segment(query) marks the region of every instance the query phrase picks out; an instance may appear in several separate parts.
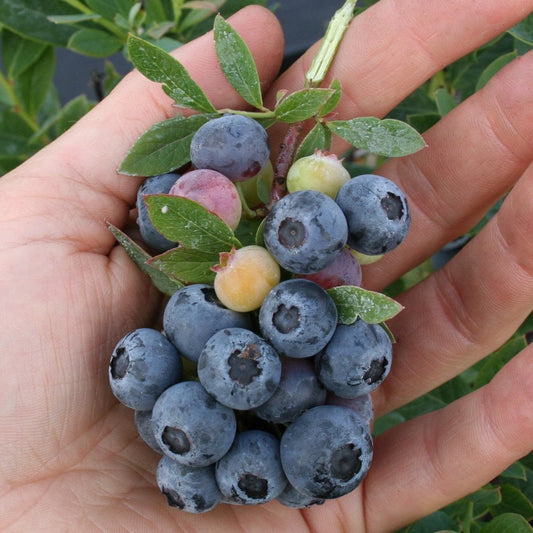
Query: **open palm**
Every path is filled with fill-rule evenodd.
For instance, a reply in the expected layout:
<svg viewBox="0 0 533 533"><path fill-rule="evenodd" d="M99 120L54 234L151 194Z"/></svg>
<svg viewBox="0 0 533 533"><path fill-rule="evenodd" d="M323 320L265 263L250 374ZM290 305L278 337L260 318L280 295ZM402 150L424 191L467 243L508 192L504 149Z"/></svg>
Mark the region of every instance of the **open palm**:
<svg viewBox="0 0 533 533"><path fill-rule="evenodd" d="M2 370L0 376L0 528L4 531L239 531L323 531L378 532L394 530L476 489L533 448L532 348L525 349L485 387L443 409L398 426L376 439L373 466L363 485L349 495L302 512L285 508L276 502L256 507L222 505L202 516L190 515L169 507L157 489L154 476L158 456L136 436L132 411L116 403L108 387L107 366L113 346L128 330L158 324L162 297L136 268L107 229L106 220L121 228L127 224L139 180L117 174L116 168L135 139L150 126L175 112L161 88L133 72L101 103L59 139L0 180L0 286ZM530 244L530 229L533 225L533 53L512 62L481 91L454 110L424 136L429 147L413 156L386 163L379 172L397 182L408 195L413 215L412 231L403 245L364 272L365 287L379 290L471 227L496 200L510 191L499 213L453 261L398 299L407 309L389 324L397 339L392 373L374 395L377 416L420 396L465 369L502 344L533 309L533 248ZM352 23L331 71L345 87L340 116L383 116L437 70L497 35L533 11L533 0L449 0L382 0ZM279 89L298 89L314 53L313 49L275 82L283 51L283 37L271 13L254 5L238 13L231 22L253 51L267 95L272 100ZM243 105L218 70L211 35L180 48L176 54L218 107Z"/></svg>

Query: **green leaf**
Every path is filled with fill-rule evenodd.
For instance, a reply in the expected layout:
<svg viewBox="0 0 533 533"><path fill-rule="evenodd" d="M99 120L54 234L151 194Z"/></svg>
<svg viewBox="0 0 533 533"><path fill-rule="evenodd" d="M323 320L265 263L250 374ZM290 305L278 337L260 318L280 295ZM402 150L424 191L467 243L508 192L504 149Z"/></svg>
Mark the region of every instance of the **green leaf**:
<svg viewBox="0 0 533 533"><path fill-rule="evenodd" d="M101 15L108 20L113 21L118 14L127 19L128 16L131 9L138 0L85 0L85 2L92 11Z"/></svg>
<svg viewBox="0 0 533 533"><path fill-rule="evenodd" d="M290 94L279 103L275 109L275 115L278 120L283 122L292 123L302 121L317 115L321 109L335 92L333 89L319 88L310 88L300 90Z"/></svg>
<svg viewBox="0 0 533 533"><path fill-rule="evenodd" d="M362 117L344 121L336 121L328 122L327 126L335 133L357 148L364 149L372 153L389 157L399 157L411 154L425 147L426 143L418 132L406 123L393 119L380 119L373 117Z"/></svg>
<svg viewBox="0 0 533 533"><path fill-rule="evenodd" d="M149 265L154 267L171 277L175 278L184 283L205 283L212 284L214 281L215 274L210 268L219 263L219 257L218 253L206 252L202 250L191 249L185 248L180 246L152 258L148 262Z"/></svg>
<svg viewBox="0 0 533 533"><path fill-rule="evenodd" d="M166 24L169 22L173 26L175 22L170 20L171 16L170 11L165 9L167 3L160 0L151 0L144 3L144 8L146 12L146 19L147 23L152 24L152 23L159 24Z"/></svg>
<svg viewBox="0 0 533 533"><path fill-rule="evenodd" d="M400 312L404 308L399 303L385 295L377 292L366 290L356 286L340 286L331 288L327 291L334 301L338 311L338 322L341 324L352 324L359 316L366 322L376 324L390 319Z"/></svg>
<svg viewBox="0 0 533 533"><path fill-rule="evenodd" d="M533 533L533 528L528 523L526 519L518 514L510 513L506 513L498 516L481 529L480 533Z"/></svg>
<svg viewBox="0 0 533 533"><path fill-rule="evenodd" d="M119 167L121 173L134 176L151 176L170 172L188 163L190 159L190 145L192 137L198 128L212 117L206 115L193 115L189 117L177 116L156 124L149 129L137 140L129 151Z"/></svg>
<svg viewBox="0 0 533 533"><path fill-rule="evenodd" d="M524 336L518 336L511 339L500 348L488 356L484 361L482 365L479 369L478 373L474 382L474 388L478 388L488 383L496 374L500 370L518 353L527 346L527 343Z"/></svg>
<svg viewBox="0 0 533 533"><path fill-rule="evenodd" d="M236 236L242 244L243 246L256 244L256 237L259 226L263 219L242 219L239 224L235 231Z"/></svg>
<svg viewBox="0 0 533 533"><path fill-rule="evenodd" d="M477 515L488 513L488 507L496 505L502 501L501 488L488 485L466 496L464 499L474 504L474 514Z"/></svg>
<svg viewBox="0 0 533 533"><path fill-rule="evenodd" d="M147 195L146 199L149 215L155 228L168 239L174 242L179 242L183 247L201 250L207 253L217 253L230 250L234 247L241 247L240 243L236 238L233 232L219 217L208 211L198 203L186 198L167 195Z"/></svg>
<svg viewBox="0 0 533 533"><path fill-rule="evenodd" d="M373 430L373 435L377 437L379 435L399 424L405 422L405 418L402 414L397 411L393 411L378 418L374 421Z"/></svg>
<svg viewBox="0 0 533 533"><path fill-rule="evenodd" d="M12 170L22 163L27 157L8 157L10 156L5 157L0 154L0 177L8 172ZM0 140L1 138L1 132L0 134Z"/></svg>
<svg viewBox="0 0 533 533"><path fill-rule="evenodd" d="M152 257L148 254L136 243L128 236L108 222L108 227L115 237L138 267L151 278L155 286L164 294L171 295L184 285L181 282L166 275L156 268L155 268L146 263Z"/></svg>
<svg viewBox="0 0 533 533"><path fill-rule="evenodd" d="M266 205L270 202L271 193L273 184L273 177L274 171L272 165L270 164L269 168L264 167L257 177L257 195L259 200Z"/></svg>
<svg viewBox="0 0 533 533"><path fill-rule="evenodd" d="M428 113L422 113L418 114L416 113L407 115L406 117L407 123L420 133L424 132L436 124L441 118L440 113L434 112L430 112Z"/></svg>
<svg viewBox="0 0 533 533"><path fill-rule="evenodd" d="M340 82L338 79L334 79L331 84L329 88L333 90L333 93L327 101L322 107L319 112L319 116L323 117L330 113L334 111L340 101L342 94L342 87Z"/></svg>
<svg viewBox="0 0 533 533"><path fill-rule="evenodd" d="M10 86L8 84L0 83L0 112L4 111L3 110L12 108L15 104L15 100L12 95L10 90Z"/></svg>
<svg viewBox="0 0 533 533"><path fill-rule="evenodd" d="M129 11L127 19L127 23L128 27L135 31L142 28L145 22L146 18L146 11L141 7L143 7L141 2L136 2Z"/></svg>
<svg viewBox="0 0 533 533"><path fill-rule="evenodd" d="M441 399L444 404L448 404L465 395L471 392L470 385L462 375L460 375L449 380L432 391L432 395L436 398Z"/></svg>
<svg viewBox="0 0 533 533"><path fill-rule="evenodd" d="M176 23L180 20L183 8L184 0L170 0L172 13L172 18Z"/></svg>
<svg viewBox="0 0 533 533"><path fill-rule="evenodd" d="M19 115L10 110L5 110L0 115L0 155L6 157L13 157L23 155L27 155L32 152L28 145L28 140L33 132L31 128Z"/></svg>
<svg viewBox="0 0 533 533"><path fill-rule="evenodd" d="M146 30L145 35L156 42L153 43L166 51L172 51L165 47L168 45L166 43L165 46L161 46L160 42L164 37L164 35L173 29L174 23L170 21L164 21L160 23L154 23ZM175 40L171 39L169 40L175 42Z"/></svg>
<svg viewBox="0 0 533 533"><path fill-rule="evenodd" d="M506 470L501 473L501 477L513 479L519 479L517 480L527 481L527 474L526 469L521 463L517 461L508 467Z"/></svg>
<svg viewBox="0 0 533 533"><path fill-rule="evenodd" d="M59 135L67 130L89 111L91 110L94 104L87 99L86 95L82 94L71 100L62 108L58 116L57 126Z"/></svg>
<svg viewBox="0 0 533 533"><path fill-rule="evenodd" d="M532 13L508 31L512 36L521 41L533 47L533 13Z"/></svg>
<svg viewBox="0 0 533 533"><path fill-rule="evenodd" d="M500 515L507 513L515 513L519 514L528 521L533 520L533 505L525 495L517 488L509 484L503 484L500 488L502 497L501 502L491 508L492 513Z"/></svg>
<svg viewBox="0 0 533 533"><path fill-rule="evenodd" d="M148 39L146 40L157 46L163 50L167 52L171 52L176 49L182 46L184 43L181 42L167 36L161 38L156 40L146 38Z"/></svg>
<svg viewBox="0 0 533 533"><path fill-rule="evenodd" d="M44 43L51 44L58 46L66 46L69 38L77 29L66 25L58 25L47 19L51 15L65 15L74 14L79 12L61 0L0 0L1 23L16 33Z"/></svg>
<svg viewBox="0 0 533 533"><path fill-rule="evenodd" d="M6 29L2 30L2 56L6 72L9 79L14 80L23 72L38 60L43 53L47 45L43 43L37 42L20 36Z"/></svg>
<svg viewBox="0 0 533 533"><path fill-rule="evenodd" d="M57 136L64 132L68 129L91 109L94 104L89 101L85 95L80 95L67 103L64 107L59 109L56 113L49 117L41 126L39 130L33 134L29 140L29 142L34 142L49 131L55 125L57 129L55 136Z"/></svg>
<svg viewBox="0 0 533 533"><path fill-rule="evenodd" d="M510 62L517 57L518 53L515 51L502 55L489 64L483 71L476 85L475 90L477 91L484 87L493 76L501 69Z"/></svg>
<svg viewBox="0 0 533 533"><path fill-rule="evenodd" d="M454 521L443 511L438 511L431 514L418 521L405 529L405 533L433 533L437 532L441 533L448 530L453 531L456 525Z"/></svg>
<svg viewBox="0 0 533 533"><path fill-rule="evenodd" d="M105 95L108 95L111 91L118 83L122 79L122 75L117 71L114 65L111 61L105 61L104 69L105 73L104 78L104 87Z"/></svg>
<svg viewBox="0 0 533 533"><path fill-rule="evenodd" d="M226 0L211 0L207 9L195 8L195 5L190 2L183 3L183 9L189 9L188 13L183 18L180 23L178 31L183 32L199 26L201 22L203 22L217 12Z"/></svg>
<svg viewBox="0 0 533 533"><path fill-rule="evenodd" d="M314 154L316 150L327 150L331 143L331 131L320 122L317 122L313 128L309 132L302 141L299 146L295 156L295 160L307 156Z"/></svg>
<svg viewBox="0 0 533 533"><path fill-rule="evenodd" d="M256 65L253 57L248 47L245 42L240 36L225 20L221 15L215 16L214 29L215 47L219 63L224 74L231 85L242 97L247 102L257 108L262 108L263 104L260 80Z"/></svg>
<svg viewBox="0 0 533 533"><path fill-rule="evenodd" d="M123 41L116 36L104 31L91 29L81 29L72 35L68 42L67 47L72 50L78 53L93 57L106 57L116 52L121 49L123 45Z"/></svg>
<svg viewBox="0 0 533 533"><path fill-rule="evenodd" d="M258 227L255 238L255 243L256 245L265 247L264 238L264 231L265 219L262 219L261 222Z"/></svg>
<svg viewBox="0 0 533 533"><path fill-rule="evenodd" d="M180 106L207 113L217 112L197 83L192 79L183 65L177 60L160 48L142 39L129 34L128 43L128 48L131 60L136 68L149 79L163 84L163 90Z"/></svg>
<svg viewBox="0 0 533 533"><path fill-rule="evenodd" d="M51 46L47 46L37 61L32 64L29 68L25 69L15 81L14 88L20 103L27 113L31 116L36 116L39 110L43 104L52 85L53 78L55 71L55 49Z"/></svg>
<svg viewBox="0 0 533 533"><path fill-rule="evenodd" d="M47 18L56 24L73 24L100 19L102 15L96 14L88 14L80 13L82 14L62 15L52 15Z"/></svg>
<svg viewBox="0 0 533 533"><path fill-rule="evenodd" d="M439 88L435 93L435 99L440 116L443 117L456 107L457 103L452 95L449 91L444 88Z"/></svg>

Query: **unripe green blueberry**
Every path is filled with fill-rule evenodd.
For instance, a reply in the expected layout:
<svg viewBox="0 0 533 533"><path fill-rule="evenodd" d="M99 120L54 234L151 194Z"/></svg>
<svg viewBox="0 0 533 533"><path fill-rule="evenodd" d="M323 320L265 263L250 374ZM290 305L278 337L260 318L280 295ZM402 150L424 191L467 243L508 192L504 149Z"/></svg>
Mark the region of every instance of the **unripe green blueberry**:
<svg viewBox="0 0 533 533"><path fill-rule="evenodd" d="M334 199L337 193L343 184L349 181L351 177L349 173L335 154L318 150L312 155L300 158L293 163L288 172L286 182L287 188L290 193L301 190L314 190L319 191L329 196Z"/></svg>
<svg viewBox="0 0 533 533"><path fill-rule="evenodd" d="M355 258L357 259L360 265L368 265L376 262L380 260L383 256L383 254L375 255L367 255L352 249L350 249Z"/></svg>
<svg viewBox="0 0 533 533"><path fill-rule="evenodd" d="M240 312L248 312L259 308L269 291L280 282L280 267L270 253L262 246L250 245L239 249L234 249L230 252L220 253L220 264L212 268L216 273L214 284L215 293L219 299L227 308Z"/></svg>
<svg viewBox="0 0 533 533"><path fill-rule="evenodd" d="M270 198L270 192L273 184L274 172L273 166L270 160L269 160L257 175L244 181L238 182L238 186L247 205L251 208L257 207L268 202Z"/></svg>

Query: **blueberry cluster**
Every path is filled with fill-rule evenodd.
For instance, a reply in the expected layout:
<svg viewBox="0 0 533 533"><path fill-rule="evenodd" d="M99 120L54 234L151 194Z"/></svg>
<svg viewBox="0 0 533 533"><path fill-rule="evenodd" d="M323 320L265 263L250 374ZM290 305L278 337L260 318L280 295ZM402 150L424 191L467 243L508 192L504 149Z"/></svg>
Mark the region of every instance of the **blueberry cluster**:
<svg viewBox="0 0 533 533"><path fill-rule="evenodd" d="M162 456L157 469L157 484L172 506L194 513L206 512L220 503L261 504L275 499L289 507L302 508L347 494L359 485L371 466L373 447L370 425L373 417L370 393L383 382L391 369L392 341L383 327L358 319L350 324L339 324L338 308L328 291L331 287L361 284L361 267L354 253L376 256L398 247L408 233L410 218L406 198L393 182L374 174L348 179L339 159L318 152L313 157L299 159L291 175L289 192L270 207L261 227L263 242L222 253L213 283L191 283L179 289L169 299L163 314L163 331L143 327L129 333L117 343L108 366L111 389L121 402L135 411L135 421L141 438ZM202 204L235 229L243 212L234 183L247 183L270 166L266 132L256 121L242 116L226 115L208 122L195 133L191 146L191 160L195 168L179 177L171 174L147 179L139 191L138 201L140 233L153 250L164 250L176 246L158 233L148 217L143 195L153 193L183 195Z"/></svg>

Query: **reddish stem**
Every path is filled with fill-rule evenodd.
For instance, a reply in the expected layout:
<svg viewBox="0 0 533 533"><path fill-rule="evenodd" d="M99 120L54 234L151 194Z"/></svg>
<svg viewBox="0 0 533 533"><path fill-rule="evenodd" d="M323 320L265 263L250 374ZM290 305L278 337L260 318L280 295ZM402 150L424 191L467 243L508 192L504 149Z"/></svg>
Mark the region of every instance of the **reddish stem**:
<svg viewBox="0 0 533 533"><path fill-rule="evenodd" d="M272 190L269 207L271 207L286 194L286 179L288 171L292 163L296 149L298 139L302 130L302 123L291 124L286 134L280 147L280 151L276 163Z"/></svg>

